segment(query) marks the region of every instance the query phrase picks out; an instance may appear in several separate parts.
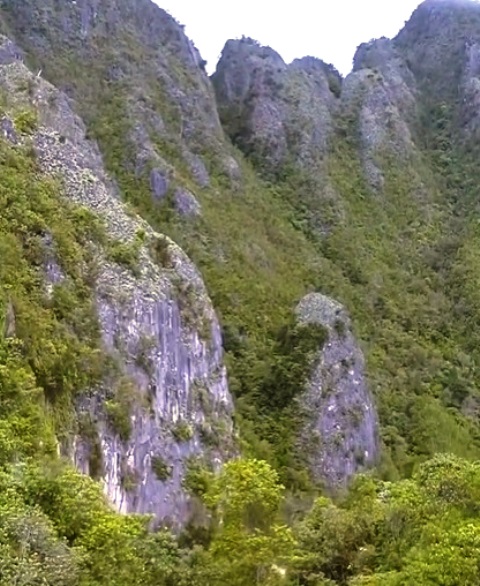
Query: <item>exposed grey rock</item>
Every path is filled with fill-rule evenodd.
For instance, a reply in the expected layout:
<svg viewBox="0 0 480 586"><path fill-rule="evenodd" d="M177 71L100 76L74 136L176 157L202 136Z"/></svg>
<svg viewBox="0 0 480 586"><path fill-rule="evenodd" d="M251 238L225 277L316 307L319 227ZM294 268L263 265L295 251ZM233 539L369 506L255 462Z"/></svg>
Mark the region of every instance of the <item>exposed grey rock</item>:
<svg viewBox="0 0 480 586"><path fill-rule="evenodd" d="M9 39L3 36L0 42L0 65L7 65L14 62L18 60L23 60L23 53L20 48Z"/></svg>
<svg viewBox="0 0 480 586"><path fill-rule="evenodd" d="M72 203L86 207L103 219L109 238L133 246L137 233L142 233L144 245L139 248L136 273L109 260L104 251L95 245L97 273L94 293L103 342L103 351L112 355L123 376L132 383L131 429L130 438L122 440L111 425L104 407L117 381L106 380L104 386L87 390L79 404L80 415L88 414L95 423L98 436L98 448L103 462L100 474L107 494L119 511L153 514L157 520L167 519L174 525L183 525L188 519L190 498L182 484L188 457L193 456L204 458L212 467L218 467L234 450L232 423L232 403L228 390L219 324L198 271L179 247L169 239L154 232L147 223L126 210L104 170L101 156L95 143L88 141L83 123L68 107L68 99L40 77L32 86L33 76L21 62L0 67L0 88L7 93L6 113L36 106L40 124L29 137L21 136L21 141L32 141L39 167L45 174L60 178L66 195ZM64 446L80 470L90 472L90 456L95 447L91 439L78 435L71 446ZM45 271L47 284L54 285L64 278L55 260L54 244L48 237L45 242L47 253ZM192 438L182 441L175 436L174 429L179 420L191 426ZM165 463L170 475L160 481L151 465L157 456ZM148 244L159 240L163 242L163 264L151 257ZM222 429L215 445L204 445L202 429Z"/></svg>
<svg viewBox="0 0 480 586"><path fill-rule="evenodd" d="M47 234L42 238L43 252L43 270L47 297L51 298L54 286L59 284L65 281L65 275L59 264L55 248L55 244L51 234Z"/></svg>
<svg viewBox="0 0 480 586"><path fill-rule="evenodd" d="M302 58L294 60L291 65L292 68L297 68L305 72L312 77L316 84L318 93L322 97L324 101L332 106L336 98L340 97L343 79L340 73L335 69L333 65L327 64L323 61L315 57L307 56Z"/></svg>
<svg viewBox="0 0 480 586"><path fill-rule="evenodd" d="M0 121L0 127L4 137L6 139L13 144L17 144L18 140L17 134L12 120L4 116Z"/></svg>
<svg viewBox="0 0 480 586"><path fill-rule="evenodd" d="M16 320L15 309L10 299L7 304L4 320L2 334L4 339L12 338L15 336L16 330Z"/></svg>
<svg viewBox="0 0 480 586"><path fill-rule="evenodd" d="M197 183L200 187L205 188L210 185L210 177L208 172L203 161L198 155L194 155L187 153L185 157L188 163L193 177Z"/></svg>
<svg viewBox="0 0 480 586"><path fill-rule="evenodd" d="M228 156L223 158L221 162L221 166L224 173L229 179L233 190L237 190L241 185L242 179L242 171L236 159L232 156Z"/></svg>
<svg viewBox="0 0 480 586"><path fill-rule="evenodd" d="M386 86L391 97L402 116L407 122L415 120L416 114L418 92L415 77L401 54L390 39L381 38L374 41L360 45L354 57L354 71L369 69L375 74L380 74Z"/></svg>
<svg viewBox="0 0 480 586"><path fill-rule="evenodd" d="M121 305L108 298L100 298L98 307L104 340L112 355L120 354L141 397L131 414L131 437L124 443L101 416L101 403L95 394L90 401L83 403L83 409L98 419L97 423L104 464L104 478L106 493L119 511L145 513L154 512L157 518L175 524L188 519L191 505L190 500L182 487L187 459L194 456L207 459L215 468L221 463L232 446L231 426L230 419L232 407L223 363L220 328L215 320L212 324L210 345L200 339L197 332L189 332L186 328L174 291L155 298L145 296L141 291L134 291ZM202 427L213 421L225 422L225 436L219 439L223 445L208 449L202 443L200 435ZM84 472L89 473L89 461L85 456L85 441L78 436L74 450L75 462ZM152 461L159 456L171 470L171 475L165 480L158 479L152 467ZM192 438L181 442L172 434L179 421L192 427ZM123 485L126 466L135 480L135 489L127 490ZM117 277L117 282L108 283L115 288L123 285L122 279ZM143 354L140 367L139 350ZM150 365L145 372L145 362Z"/></svg>
<svg viewBox="0 0 480 586"><path fill-rule="evenodd" d="M159 201L165 198L168 192L169 186L169 182L167 178L159 169L156 168L151 170L150 175L150 186L153 196L155 200Z"/></svg>
<svg viewBox="0 0 480 586"><path fill-rule="evenodd" d="M463 72L461 65L462 58L465 54L465 46L480 42L480 6L478 2L467 0L426 0L420 4L404 27L394 39L394 43L415 76L418 85L439 101L450 100L456 96Z"/></svg>
<svg viewBox="0 0 480 586"><path fill-rule="evenodd" d="M479 56L480 38L480 3L468 0L427 0L416 9L410 19L394 40L395 46L408 64L423 95L424 103L429 109L436 108L439 123L462 143L475 143L479 137L480 119L479 113L480 101L480 60Z"/></svg>
<svg viewBox="0 0 480 586"><path fill-rule="evenodd" d="M319 61L311 58L296 61L288 67L278 54L268 47L263 47L251 39L245 39L227 41L213 79L221 119L229 136L268 173L277 173L287 162L292 161L304 167L311 165L321 159L325 152L331 127L331 110L335 101L335 96L330 89L326 66Z"/></svg>
<svg viewBox="0 0 480 586"><path fill-rule="evenodd" d="M167 132L162 116L149 107L145 107L136 101L132 104L129 104L129 114L131 118L135 123L128 134L127 140L131 143L134 156L134 172L137 177L141 177L149 169L158 169L161 174L166 177L170 174L169 166L165 159L160 155L154 141L154 137L163 136L167 136Z"/></svg>
<svg viewBox="0 0 480 586"><path fill-rule="evenodd" d="M305 422L300 439L303 450L306 454L314 478L332 490L343 486L356 472L374 464L379 456L378 421L375 406L368 388L363 354L351 330L350 319L344 307L335 301L316 292L303 298L297 308L298 320L305 324L313 323L323 325L328 330L328 340L319 353L313 373L300 402Z"/></svg>
<svg viewBox="0 0 480 586"><path fill-rule="evenodd" d="M385 156L391 156L401 160L407 160L415 151L410 125L416 118L415 82L412 74L388 39L379 39L368 44L360 45L354 60L354 70L345 80L342 93L342 108L345 115L352 114L358 118L359 124L360 153L367 181L373 189L378 191L382 189L384 180L382 168Z"/></svg>
<svg viewBox="0 0 480 586"><path fill-rule="evenodd" d="M461 120L467 132L467 139L477 139L480 131L480 43L474 43L466 47L466 57L465 70L463 84L463 97L461 109Z"/></svg>
<svg viewBox="0 0 480 586"><path fill-rule="evenodd" d="M174 195L174 202L175 208L180 215L188 217L200 215L201 207L199 203L193 194L187 190L182 188L177 188Z"/></svg>
<svg viewBox="0 0 480 586"><path fill-rule="evenodd" d="M68 91L88 124L97 125L98 108L103 98L98 95L93 101L88 82L89 71L94 69L92 85L102 84L105 77L118 87L118 95L125 99L122 105L126 131L125 167L148 181L151 168L158 168L163 173L174 167L177 173L184 162L191 172L191 176L201 188L210 184L209 174L198 154L208 151L210 160L219 167L224 156L230 149L225 141L216 106L214 93L201 56L178 22L150 0L82 0L60 3L50 0L25 0L19 4L16 0L1 0L0 24L4 30L11 31L26 53L44 66L43 73L48 80ZM73 57L77 59L79 82L56 65Z"/></svg>

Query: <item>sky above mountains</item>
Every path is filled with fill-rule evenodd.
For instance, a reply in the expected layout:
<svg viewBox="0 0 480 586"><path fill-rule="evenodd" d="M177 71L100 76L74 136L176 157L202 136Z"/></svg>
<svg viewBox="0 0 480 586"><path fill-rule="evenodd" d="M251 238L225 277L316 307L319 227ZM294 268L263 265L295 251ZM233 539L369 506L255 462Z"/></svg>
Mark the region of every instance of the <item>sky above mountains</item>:
<svg viewBox="0 0 480 586"><path fill-rule="evenodd" d="M208 72L213 72L226 40L244 35L254 38L263 44L271 46L288 62L296 58L311 55L332 63L345 75L350 72L356 47L361 43L383 36L392 37L397 34L421 0L316 0L299 0L283 3L270 0L244 0L235 3L217 0L153 0L186 26L186 33L194 42L207 62Z"/></svg>

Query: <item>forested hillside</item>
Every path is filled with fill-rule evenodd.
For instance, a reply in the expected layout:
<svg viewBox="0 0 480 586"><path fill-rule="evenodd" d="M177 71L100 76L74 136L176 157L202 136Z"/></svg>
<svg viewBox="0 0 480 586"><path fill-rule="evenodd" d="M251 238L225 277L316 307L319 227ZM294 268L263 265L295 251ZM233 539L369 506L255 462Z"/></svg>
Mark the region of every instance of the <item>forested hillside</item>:
<svg viewBox="0 0 480 586"><path fill-rule="evenodd" d="M345 80L332 65L308 56L287 65L274 50L246 37L227 42L214 75L209 79L201 56L175 19L149 0L0 0L0 529L0 585L99 586L187 586L477 585L480 581L479 467L480 455L480 314L479 149L480 107L480 5L470 0L425 0L395 39L377 39L360 46Z"/></svg>

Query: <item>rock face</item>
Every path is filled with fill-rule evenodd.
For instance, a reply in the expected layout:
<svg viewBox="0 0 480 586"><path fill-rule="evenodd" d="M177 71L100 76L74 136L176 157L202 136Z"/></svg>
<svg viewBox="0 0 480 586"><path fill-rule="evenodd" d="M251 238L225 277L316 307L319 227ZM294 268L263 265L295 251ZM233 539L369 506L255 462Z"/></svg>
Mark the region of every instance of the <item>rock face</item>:
<svg viewBox="0 0 480 586"><path fill-rule="evenodd" d="M115 141L115 148L122 151L122 167L145 181L156 201L165 203L164 198L168 188L202 188L209 184L210 167L228 174L230 149L225 142L215 103L214 93L204 67L204 63L197 49L184 33L182 26L150 0L108 0L104 2L89 0L59 3L51 1L40 3L36 0L28 0L19 6L17 2L3 0L0 4L0 28L12 35L28 56L28 60L36 70L42 70L44 77L75 100L72 105L87 123L91 134L110 145ZM173 171L180 165L185 166L193 185L188 185ZM107 135L101 130L106 127Z"/></svg>
<svg viewBox="0 0 480 586"><path fill-rule="evenodd" d="M316 359L314 370L305 392L299 401L307 423L302 431L300 440L303 452L308 454L308 460L313 477L331 489L337 489L358 471L374 464L379 454L378 423L375 406L368 388L363 354L352 332L349 317L344 307L335 301L315 292L305 297L297 307L298 320L303 324L320 324L328 330L328 340Z"/></svg>
<svg viewBox="0 0 480 586"><path fill-rule="evenodd" d="M464 92L463 106L461 116L461 121L468 137L474 140L478 138L480 130L480 42L471 44L467 47L466 64L463 82Z"/></svg>
<svg viewBox="0 0 480 586"><path fill-rule="evenodd" d="M199 457L208 465L216 467L233 452L232 404L227 385L219 324L198 271L178 246L167 238L154 232L143 220L126 211L105 171L96 144L87 140L84 124L72 111L65 96L42 78L33 75L18 58L0 66L0 87L7 97L6 118L22 144L32 144L41 172L60 178L67 201L89 210L104 222L108 243L96 249L96 278L93 286L102 339L102 352L108 353L115 367L99 388L87 389L78 406L78 420L89 423L89 434L80 427L62 449L73 458L79 470L96 475L103 481L107 495L121 512L152 513L159 520L168 520L174 525L184 524L189 518L190 498L183 484L189 459ZM50 254L45 267L45 278L53 284L62 280L61 271ZM37 111L38 121L25 128L15 127L20 113ZM0 54L11 45L3 38ZM118 425L120 409L123 415L123 426ZM49 241L48 248L54 250L55 243Z"/></svg>
<svg viewBox="0 0 480 586"><path fill-rule="evenodd" d="M437 99L452 95L457 90L462 71L460 67L465 50L466 41L479 41L480 7L476 2L465 0L426 0L414 12L411 18L394 40L395 46L400 50L408 65L424 89L435 90Z"/></svg>
<svg viewBox="0 0 480 586"><path fill-rule="evenodd" d="M478 136L480 99L479 92L480 7L478 3L467 0L427 0L420 5L393 42L396 48L415 77L417 86L421 91L429 107L435 106L441 117L440 123L444 129L448 128L451 135L461 142L475 141Z"/></svg>
<svg viewBox="0 0 480 586"><path fill-rule="evenodd" d="M215 89L221 119L228 134L244 151L253 156L266 173L276 173L287 163L294 163L305 167L321 160L325 152L331 125L331 111L334 107L341 84L341 77L336 71L319 60L309 57L295 61L288 67L279 55L268 47L261 46L250 38L227 41L212 81Z"/></svg>
<svg viewBox="0 0 480 586"><path fill-rule="evenodd" d="M388 155L405 160L414 154L415 149L409 125L416 118L415 81L412 74L390 40L382 39L360 46L354 58L354 70L345 80L342 95L343 116L356 116L359 128L360 154L368 183L374 190L381 190L383 186L382 157Z"/></svg>

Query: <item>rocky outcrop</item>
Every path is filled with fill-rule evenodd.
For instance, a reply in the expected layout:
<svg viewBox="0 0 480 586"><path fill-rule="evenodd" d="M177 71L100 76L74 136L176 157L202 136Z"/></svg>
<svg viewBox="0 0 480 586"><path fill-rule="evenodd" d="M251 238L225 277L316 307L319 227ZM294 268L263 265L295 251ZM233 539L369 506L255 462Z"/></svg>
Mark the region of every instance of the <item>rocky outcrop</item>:
<svg viewBox="0 0 480 586"><path fill-rule="evenodd" d="M349 317L344 307L335 301L318 293L314 293L304 297L296 309L300 324L318 324L328 329L328 339L316 358L314 369L306 390L300 400L305 423L300 438L302 453L306 453L313 478L334 490L342 486L358 471L373 465L379 456L378 421L376 410L367 382L363 354L352 332Z"/></svg>
<svg viewBox="0 0 480 586"><path fill-rule="evenodd" d="M439 117L437 127L432 130L443 132L440 142L457 140L461 143L475 141L478 135L479 121L480 88L479 84L480 6L470 0L426 0L414 12L411 18L393 41L397 51L414 74L417 86L421 91L419 102L423 103L430 117ZM445 150L445 143L440 147Z"/></svg>
<svg viewBox="0 0 480 586"><path fill-rule="evenodd" d="M151 169L168 178L172 188L192 188L191 181L200 190L209 184L211 171L229 176L231 152L225 142L215 103L214 93L199 52L185 34L181 25L150 0L106 0L81 0L59 4L50 0L40 3L36 0L27 0L20 5L12 0L3 0L0 4L0 28L12 35L25 52L29 61L47 79L75 100L73 106L86 122L92 134L98 136L104 152L114 143L117 156L121 155L123 169L145 180L145 185L151 183ZM157 202L162 201L166 186L160 184L157 176L152 184L152 193Z"/></svg>
<svg viewBox="0 0 480 586"><path fill-rule="evenodd" d="M209 466L216 467L233 452L232 404L227 385L219 324L199 273L176 243L152 230L148 224L127 210L106 173L96 143L87 140L84 124L72 111L65 95L38 76L34 76L14 54L7 64L0 65L0 86L7 99L5 119L13 126L18 142L33 149L41 173L59 179L67 202L87 210L100 220L105 230L104 244L89 243L95 250L95 281L92 285L102 340L101 352L109 354L113 367L99 387L87 389L78 402L78 428L63 446L64 451L72 457L78 468L102 479L107 494L118 510L125 512L152 513L159 520L168 520L175 525L184 524L189 516L190 497L183 483L190 460L199 458ZM62 281L61 270L54 260L55 241L45 243L49 253L45 266L45 278L53 284ZM0 52L10 45L4 38Z"/></svg>
<svg viewBox="0 0 480 586"><path fill-rule="evenodd" d="M359 151L368 183L374 190L382 190L384 179L382 167L385 163L385 156L391 156L398 160L405 160L414 153L415 148L411 132L410 125L416 118L415 79L389 39L380 39L359 47L354 59L354 70L345 80L342 95L342 116L357 118L359 141Z"/></svg>
<svg viewBox="0 0 480 586"><path fill-rule="evenodd" d="M462 102L461 122L468 138L474 140L478 138L480 131L480 42L467 46L466 51L466 60L464 78L463 80L464 94Z"/></svg>
<svg viewBox="0 0 480 586"><path fill-rule="evenodd" d="M333 68L312 57L297 60L287 66L280 56L270 48L262 46L248 38L227 41L212 81L215 89L221 119L227 132L234 142L255 160L265 173L277 173L286 163L293 163L305 168L318 162L324 156L331 127L331 111L335 106L341 84L341 77Z"/></svg>
<svg viewBox="0 0 480 586"><path fill-rule="evenodd" d="M425 0L414 12L410 19L394 40L395 45L400 51L417 80L418 84L441 100L452 98L456 94L462 73L461 62L465 53L465 42L480 41L480 5L470 0Z"/></svg>

